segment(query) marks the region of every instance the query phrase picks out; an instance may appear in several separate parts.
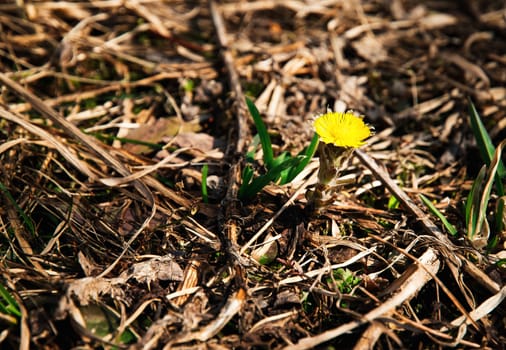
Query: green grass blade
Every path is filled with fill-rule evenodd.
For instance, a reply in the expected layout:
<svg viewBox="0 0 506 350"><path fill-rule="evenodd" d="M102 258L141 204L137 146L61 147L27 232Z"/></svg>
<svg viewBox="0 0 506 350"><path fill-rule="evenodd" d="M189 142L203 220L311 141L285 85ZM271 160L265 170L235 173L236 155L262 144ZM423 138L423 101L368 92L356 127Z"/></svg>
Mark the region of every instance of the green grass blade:
<svg viewBox="0 0 506 350"><path fill-rule="evenodd" d="M254 173L253 169L250 165L246 165L243 170L241 178L242 182L238 192L238 197L241 198L245 197L245 193L247 192L248 186L250 186Z"/></svg>
<svg viewBox="0 0 506 350"><path fill-rule="evenodd" d="M391 210L398 209L400 205L400 202L397 197L396 197L392 195L389 198L387 206L388 209Z"/></svg>
<svg viewBox="0 0 506 350"><path fill-rule="evenodd" d="M300 162L295 166L290 169L284 183L282 184L291 182L309 163L313 157L315 153L318 146L319 140L319 136L315 133L312 139L310 144L300 156Z"/></svg>
<svg viewBox="0 0 506 350"><path fill-rule="evenodd" d="M286 152L283 152L273 160L273 161L270 168L273 168L285 162L289 159L291 158L291 157L290 153Z"/></svg>
<svg viewBox="0 0 506 350"><path fill-rule="evenodd" d="M286 152L282 152L279 156L275 158L273 164L272 163L272 168L274 168L281 164L282 164L293 158L290 153ZM287 176L288 172L291 168L292 167L288 167L281 171L277 179L276 179L272 181L276 181L280 184L286 184L285 179ZM293 166L295 166L296 162L295 161Z"/></svg>
<svg viewBox="0 0 506 350"><path fill-rule="evenodd" d="M243 170L242 175L242 185L246 186L249 185L252 179L254 174L254 170L253 169L250 165L246 165Z"/></svg>
<svg viewBox="0 0 506 350"><path fill-rule="evenodd" d="M469 99L469 107L470 121L473 132L476 139L479 150L482 158L487 165L488 166L491 162L494 156L495 148L487 131L472 101ZM506 169L503 164L500 160L497 173L502 178L506 177Z"/></svg>
<svg viewBox="0 0 506 350"><path fill-rule="evenodd" d="M471 241L487 239L489 244L493 238L488 236L489 230L489 224L487 220L487 212L493 186L494 180L498 180L497 173L503 149L506 145L506 139L500 143L494 153L489 167L483 166L473 184L466 203L466 208L467 238ZM500 219L496 217L496 222Z"/></svg>
<svg viewBox="0 0 506 350"><path fill-rule="evenodd" d="M455 236L456 235L458 231L457 230L446 218L433 204L429 199L422 194L418 194L423 202L433 214L437 216L442 222L443 224L451 235Z"/></svg>
<svg viewBox="0 0 506 350"><path fill-rule="evenodd" d="M278 184L281 185L283 185L288 183L291 181L290 178L290 174L293 169L297 167L297 166L302 160L303 159L299 156L294 158L292 158L296 160L296 162L294 162L294 165L282 171L278 180Z"/></svg>
<svg viewBox="0 0 506 350"><path fill-rule="evenodd" d="M21 317L21 312L16 301L3 285L0 282L0 296L6 303L7 304L1 303L2 308L5 312L18 317Z"/></svg>
<svg viewBox="0 0 506 350"><path fill-rule="evenodd" d="M263 157L265 165L268 169L271 168L274 161L273 151L271 141L265 125L262 119L258 110L253 102L248 98L246 98L246 103L248 107L249 111L253 118L260 139L263 152Z"/></svg>
<svg viewBox="0 0 506 350"><path fill-rule="evenodd" d="M201 189L202 194L202 198L204 203L208 203L208 197L207 182L208 170L208 166L209 165L205 164L202 169Z"/></svg>
<svg viewBox="0 0 506 350"><path fill-rule="evenodd" d="M479 213L479 207L480 195L482 188L483 182L485 178L486 172L486 166L483 166L474 181L466 201L465 216L467 227L467 237L474 237L476 232L477 225Z"/></svg>
<svg viewBox="0 0 506 350"><path fill-rule="evenodd" d="M256 178L252 180L250 184L241 187L238 194L239 199L246 200L250 199L259 192L260 192L262 188L266 186L269 182L273 181L278 175L271 172L269 172Z"/></svg>
<svg viewBox="0 0 506 350"><path fill-rule="evenodd" d="M491 195L494 179L500 181L496 175L498 170L503 149L506 145L506 139L500 143L495 151L489 167L486 173L485 178L485 182L478 207L479 208L476 225L474 233L480 235L483 227L484 221L487 220L487 210ZM474 235L470 237L471 239Z"/></svg>
<svg viewBox="0 0 506 350"><path fill-rule="evenodd" d="M256 194L261 191L263 187L272 182L276 181L279 177L282 171L292 166L297 162L297 158L291 158L280 164L273 168L269 169L267 173L256 178L247 185L245 187L245 181L239 190L238 197L244 200L252 198Z"/></svg>

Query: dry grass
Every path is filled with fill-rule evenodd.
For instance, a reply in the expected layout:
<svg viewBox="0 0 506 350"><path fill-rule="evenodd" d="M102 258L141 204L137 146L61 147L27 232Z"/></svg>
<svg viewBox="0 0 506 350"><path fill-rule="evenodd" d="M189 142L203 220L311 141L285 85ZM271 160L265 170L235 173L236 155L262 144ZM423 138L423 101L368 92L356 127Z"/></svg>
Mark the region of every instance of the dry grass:
<svg viewBox="0 0 506 350"><path fill-rule="evenodd" d="M496 263L505 256L505 232L493 232L497 238L495 249L477 249L466 238L462 206L482 163L468 122L468 96L474 101L495 144L506 138L506 10L502 1L437 2L393 1L229 1L218 4L201 1L112 0L87 2L21 1L0 4L0 163L0 257L1 285L12 297L19 312L0 312L1 348L175 348L256 348L289 349L329 348L380 349L445 347L502 349L505 343L505 269ZM352 179L319 216L305 210L305 191L316 183L317 159L288 186L269 185L250 203L236 199L245 155L255 129L244 105L244 95L253 96L272 136L275 152L300 152L312 139L311 119L328 108L358 110L377 131L342 173ZM427 195L459 231L453 238L424 207L417 194ZM201 199L201 168L209 164L208 204ZM269 263L257 263L263 247L268 246ZM494 194L490 208L491 213L498 199Z"/></svg>

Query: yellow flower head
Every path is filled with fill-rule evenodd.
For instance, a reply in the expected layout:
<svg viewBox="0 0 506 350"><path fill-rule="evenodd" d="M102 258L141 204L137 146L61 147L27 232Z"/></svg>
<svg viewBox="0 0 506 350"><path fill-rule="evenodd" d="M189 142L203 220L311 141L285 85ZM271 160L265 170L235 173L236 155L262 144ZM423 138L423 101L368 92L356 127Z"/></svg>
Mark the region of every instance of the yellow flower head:
<svg viewBox="0 0 506 350"><path fill-rule="evenodd" d="M332 144L338 147L355 148L362 146L365 142L364 140L371 135L371 128L363 122L362 117L354 115L351 111L345 113L339 112L328 112L317 117L314 123L314 129L324 143L328 144Z"/></svg>

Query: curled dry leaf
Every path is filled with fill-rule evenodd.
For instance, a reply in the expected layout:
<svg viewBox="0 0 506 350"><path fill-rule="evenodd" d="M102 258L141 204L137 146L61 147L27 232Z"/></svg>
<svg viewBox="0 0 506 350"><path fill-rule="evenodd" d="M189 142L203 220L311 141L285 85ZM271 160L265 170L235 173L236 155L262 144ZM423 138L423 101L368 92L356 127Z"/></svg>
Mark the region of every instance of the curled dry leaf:
<svg viewBox="0 0 506 350"><path fill-rule="evenodd" d="M111 279L96 277L87 277L78 279L70 283L67 290L67 295L76 297L81 305L88 305L90 302L99 300L101 296L108 295L112 298L121 300L125 300L125 295L121 286L126 282L124 278L120 277Z"/></svg>
<svg viewBox="0 0 506 350"><path fill-rule="evenodd" d="M183 271L179 265L174 261L172 256L168 255L165 256L155 257L150 259L133 265L130 271L125 271L115 278L89 277L78 279L70 283L67 290L67 297L75 296L81 305L87 305L91 302L100 300L101 296L107 295L114 299L125 300L124 286L131 277L141 283L146 283L149 285L152 281L159 280L183 281Z"/></svg>
<svg viewBox="0 0 506 350"><path fill-rule="evenodd" d="M130 130L126 138L151 143L155 144L164 142L165 137L173 137L179 133L185 132L200 131L200 124L185 122L179 118L175 117L170 117L168 118L159 118L139 125L138 128ZM144 145L126 143L123 148L133 153L141 154L142 153L151 152L150 148Z"/></svg>
<svg viewBox="0 0 506 350"><path fill-rule="evenodd" d="M174 261L172 256L168 255L166 256L153 258L149 260L134 264L132 267L133 272L128 276L142 283L146 283L149 285L152 281L159 280L183 281L183 271L179 265Z"/></svg>

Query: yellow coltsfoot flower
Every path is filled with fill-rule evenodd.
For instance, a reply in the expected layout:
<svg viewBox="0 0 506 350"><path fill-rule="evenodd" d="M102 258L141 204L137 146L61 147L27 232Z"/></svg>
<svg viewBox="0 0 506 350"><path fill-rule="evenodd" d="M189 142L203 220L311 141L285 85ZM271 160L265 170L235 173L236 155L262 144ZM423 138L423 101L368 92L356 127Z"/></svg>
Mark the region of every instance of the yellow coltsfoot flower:
<svg viewBox="0 0 506 350"><path fill-rule="evenodd" d="M314 122L313 126L321 141L319 145L318 150L320 161L320 166L318 174L318 182L313 190L306 193L309 208L311 212L319 212L324 207L331 203L335 197L335 191L340 185L337 180L339 174L339 170L352 154L354 149L359 147L365 144L365 139L372 135L372 128L365 123L362 116L358 116L349 111L345 113L330 111L317 117Z"/></svg>
<svg viewBox="0 0 506 350"><path fill-rule="evenodd" d="M321 141L327 144L332 144L338 147L349 148L356 148L361 146L366 143L363 141L371 135L371 128L364 122L362 117L354 114L350 111L345 113L341 112L332 112L330 111L317 117L314 122L314 127L315 131L319 136Z"/></svg>

